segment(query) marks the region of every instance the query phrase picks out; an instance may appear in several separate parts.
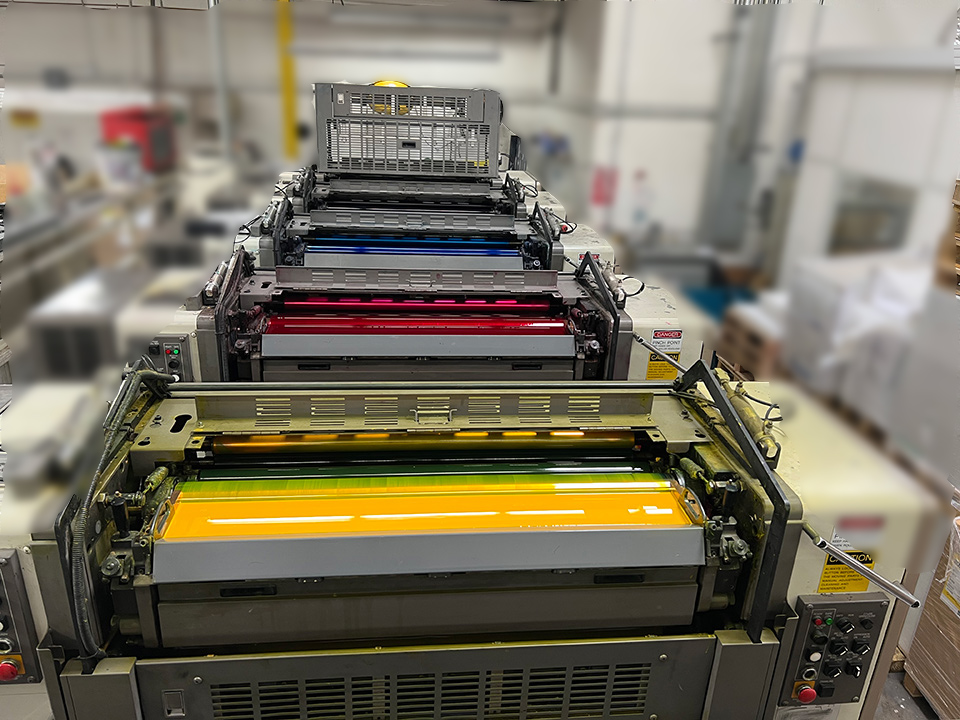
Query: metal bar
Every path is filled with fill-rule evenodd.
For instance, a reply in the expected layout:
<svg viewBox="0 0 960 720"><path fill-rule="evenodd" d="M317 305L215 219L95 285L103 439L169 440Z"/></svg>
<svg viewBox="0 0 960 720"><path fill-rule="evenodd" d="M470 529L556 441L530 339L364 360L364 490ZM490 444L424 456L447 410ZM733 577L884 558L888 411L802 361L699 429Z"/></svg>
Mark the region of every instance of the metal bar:
<svg viewBox="0 0 960 720"><path fill-rule="evenodd" d="M607 311L611 314L613 322L610 344L607 352L606 373L605 379L612 380L613 376L620 322L620 316L616 301L599 268L596 261L591 252L585 252L582 261L574 274L578 279L584 277L585 271L588 267L598 288L597 292Z"/></svg>
<svg viewBox="0 0 960 720"><path fill-rule="evenodd" d="M760 642L765 624L785 538L791 507L783 488L771 470L735 409L716 376L700 359L675 383L679 391L693 390L698 382L703 383L739 446L750 469L765 491L773 506L773 512L761 560L761 565L754 594L753 604L747 619L747 633L754 642Z"/></svg>
<svg viewBox="0 0 960 720"><path fill-rule="evenodd" d="M633 335L635 340L645 348L658 356L681 373L684 374L688 372L688 368L685 367L664 352L656 348L642 337L636 334Z"/></svg>
<svg viewBox="0 0 960 720"><path fill-rule="evenodd" d="M918 608L921 604L920 600L898 583L888 580L874 571L822 537L808 524L804 522L803 527L804 531L813 541L816 546L845 566L853 570L877 585L884 591L905 603L912 608Z"/></svg>

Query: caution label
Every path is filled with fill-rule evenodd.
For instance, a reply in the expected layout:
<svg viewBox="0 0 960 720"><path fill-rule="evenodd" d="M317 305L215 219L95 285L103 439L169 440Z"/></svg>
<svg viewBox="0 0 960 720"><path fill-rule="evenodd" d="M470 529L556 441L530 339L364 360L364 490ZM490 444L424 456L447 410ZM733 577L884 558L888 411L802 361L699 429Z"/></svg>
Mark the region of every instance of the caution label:
<svg viewBox="0 0 960 720"><path fill-rule="evenodd" d="M673 380L677 378L677 370L663 359L659 356L651 352L649 358L647 367L646 380ZM680 352L668 352L667 355L679 362Z"/></svg>
<svg viewBox="0 0 960 720"><path fill-rule="evenodd" d="M858 592L868 591L869 580L852 569L847 567L831 556L827 556L818 587L817 593ZM874 554L856 550L847 550L846 554L857 560L869 568L873 569L875 563Z"/></svg>
<svg viewBox="0 0 960 720"><path fill-rule="evenodd" d="M682 329L660 329L654 330L649 341L651 345L675 360L679 361L682 344ZM651 352L648 362L646 380L673 380L677 378L677 370L661 357Z"/></svg>

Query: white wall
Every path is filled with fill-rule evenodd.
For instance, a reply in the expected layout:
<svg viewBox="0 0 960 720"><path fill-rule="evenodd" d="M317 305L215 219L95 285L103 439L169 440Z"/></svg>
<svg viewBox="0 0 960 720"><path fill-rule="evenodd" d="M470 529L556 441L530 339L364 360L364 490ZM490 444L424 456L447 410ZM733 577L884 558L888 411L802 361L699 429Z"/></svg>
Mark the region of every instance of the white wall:
<svg viewBox="0 0 960 720"><path fill-rule="evenodd" d="M725 3L708 3L685 0L667 3L648 0L640 2L610 2L605 6L603 39L596 100L600 107L593 153L594 167L617 167L619 172L615 202L611 209L592 207L591 218L595 224L622 231L632 230L634 210L634 178L636 171L645 171L652 199L649 216L674 235L692 235L697 225L713 129L713 115L719 91L727 46L721 37L730 25L733 9ZM627 117L610 117L619 113Z"/></svg>

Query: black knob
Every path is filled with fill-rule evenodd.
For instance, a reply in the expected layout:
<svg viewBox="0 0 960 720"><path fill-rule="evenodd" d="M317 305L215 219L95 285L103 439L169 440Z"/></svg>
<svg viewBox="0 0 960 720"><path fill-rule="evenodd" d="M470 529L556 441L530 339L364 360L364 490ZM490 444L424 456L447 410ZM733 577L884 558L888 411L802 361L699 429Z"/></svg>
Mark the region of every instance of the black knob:
<svg viewBox="0 0 960 720"><path fill-rule="evenodd" d="M815 630L811 635L811 642L819 646L823 646L827 643L828 635L824 632L820 630Z"/></svg>
<svg viewBox="0 0 960 720"><path fill-rule="evenodd" d="M827 677L832 678L838 677L841 673L841 668L839 664L833 663L825 663L822 669L822 674Z"/></svg>
<svg viewBox="0 0 960 720"><path fill-rule="evenodd" d="M859 655L864 655L870 652L871 648L870 643L866 640L855 640L851 646L851 650L855 653Z"/></svg>
<svg viewBox="0 0 960 720"><path fill-rule="evenodd" d="M168 368L174 370L179 368L181 364L179 359L173 358L168 361Z"/></svg>
<svg viewBox="0 0 960 720"><path fill-rule="evenodd" d="M848 620L844 619L836 621L836 628L841 632L845 634L851 633L855 628L854 624Z"/></svg>
<svg viewBox="0 0 960 720"><path fill-rule="evenodd" d="M161 354L161 350L159 342L154 341L150 343L148 347L148 351L150 355L157 355Z"/></svg>
<svg viewBox="0 0 960 720"><path fill-rule="evenodd" d="M871 630L874 626L874 622L869 618L865 618L860 620L860 624L863 629L867 630Z"/></svg>
<svg viewBox="0 0 960 720"><path fill-rule="evenodd" d="M829 642L829 649L832 654L839 656L843 656L848 652L848 648L845 642L842 638L835 638Z"/></svg>
<svg viewBox="0 0 960 720"><path fill-rule="evenodd" d="M862 673L862 665L858 662L847 662L845 668L846 674L855 678L859 678Z"/></svg>

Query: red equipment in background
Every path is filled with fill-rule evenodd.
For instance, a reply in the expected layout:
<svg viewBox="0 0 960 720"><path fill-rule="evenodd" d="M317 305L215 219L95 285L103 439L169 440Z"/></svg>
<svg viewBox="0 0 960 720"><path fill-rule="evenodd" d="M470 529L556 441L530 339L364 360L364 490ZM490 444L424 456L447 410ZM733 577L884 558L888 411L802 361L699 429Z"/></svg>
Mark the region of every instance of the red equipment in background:
<svg viewBox="0 0 960 720"><path fill-rule="evenodd" d="M174 119L171 111L164 108L154 108L137 106L103 112L100 118L103 141L111 145L125 143L135 144L140 150L141 164L145 171L153 173L165 172L173 168L175 163Z"/></svg>

